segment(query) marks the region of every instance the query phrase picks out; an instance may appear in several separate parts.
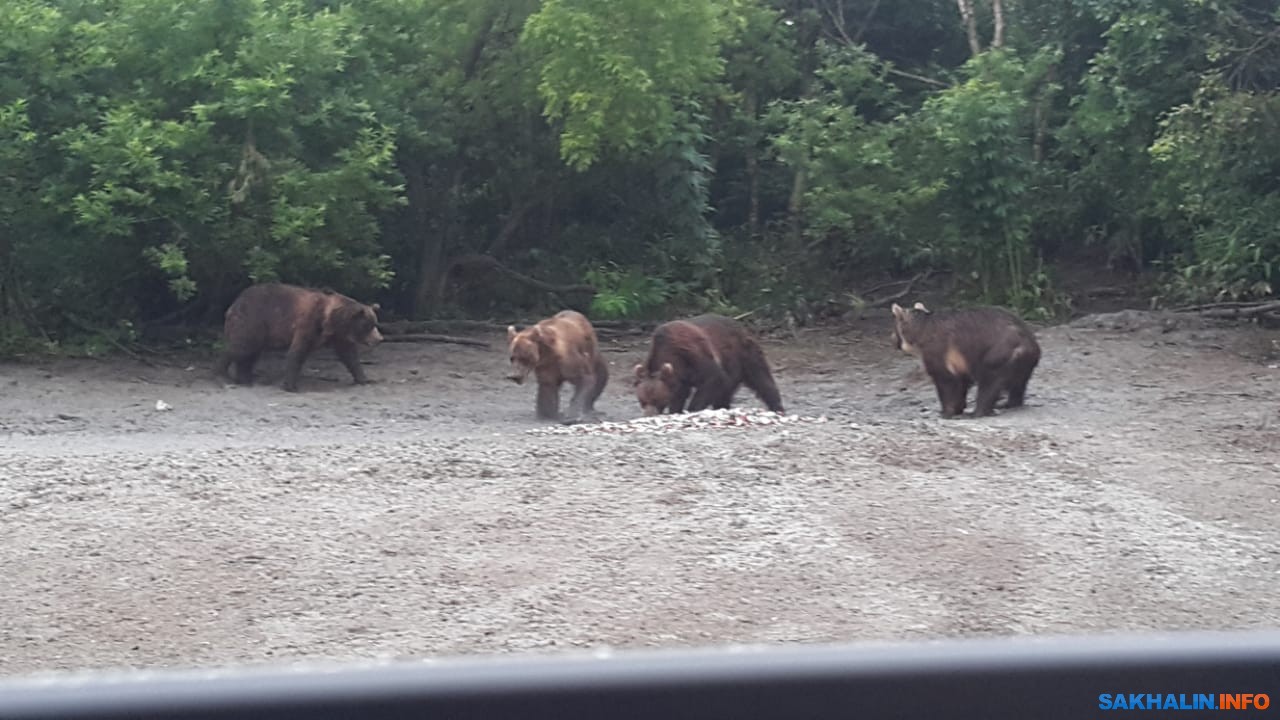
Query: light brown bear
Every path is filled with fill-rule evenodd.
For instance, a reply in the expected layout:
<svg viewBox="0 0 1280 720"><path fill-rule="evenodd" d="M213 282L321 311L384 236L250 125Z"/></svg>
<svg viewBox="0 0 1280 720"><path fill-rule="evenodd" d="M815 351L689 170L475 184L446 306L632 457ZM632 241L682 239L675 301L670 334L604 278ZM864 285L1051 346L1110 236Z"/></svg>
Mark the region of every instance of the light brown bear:
<svg viewBox="0 0 1280 720"><path fill-rule="evenodd" d="M577 311L566 310L518 332L515 326L508 326L509 358L513 372L508 378L521 385L531 373L537 379L536 412L539 419L556 420L571 424L597 418L594 405L608 381L608 365L599 351L596 332L587 318ZM568 414L560 417L560 386L567 382L575 386Z"/></svg>

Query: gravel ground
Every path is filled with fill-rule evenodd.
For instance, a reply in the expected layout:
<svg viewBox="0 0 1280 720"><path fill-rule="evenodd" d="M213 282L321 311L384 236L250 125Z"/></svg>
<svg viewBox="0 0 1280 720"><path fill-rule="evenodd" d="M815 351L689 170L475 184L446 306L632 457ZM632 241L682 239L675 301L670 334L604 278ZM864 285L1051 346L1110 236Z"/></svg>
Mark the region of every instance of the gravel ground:
<svg viewBox="0 0 1280 720"><path fill-rule="evenodd" d="M502 333L480 335L492 348L388 342L365 356L374 385L356 388L328 352L311 359L300 395L279 390L280 359L264 362L260 386L230 389L208 378L209 358L168 358L157 368L125 360L0 366L0 568L0 665L8 676L63 670L217 666L290 660L345 660L615 647L922 639L957 636L1268 627L1280 626L1280 404L1279 333L1124 312L1040 331L1045 357L1029 387L1028 407L985 419L941 420L932 386L891 346L884 318L765 342L789 413L826 421L653 432L538 433L531 388L506 382ZM597 406L614 422L638 415L628 379L646 338L605 342L614 377ZM760 407L744 389L739 404Z"/></svg>

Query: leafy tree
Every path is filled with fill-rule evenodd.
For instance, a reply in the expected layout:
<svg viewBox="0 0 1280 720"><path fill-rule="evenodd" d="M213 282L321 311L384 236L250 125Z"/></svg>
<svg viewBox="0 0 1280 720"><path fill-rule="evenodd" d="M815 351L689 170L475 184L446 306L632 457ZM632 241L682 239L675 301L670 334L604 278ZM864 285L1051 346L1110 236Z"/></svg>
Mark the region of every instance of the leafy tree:
<svg viewBox="0 0 1280 720"><path fill-rule="evenodd" d="M243 0L11 0L0 7L0 98L0 333L7 350L99 331L118 343L152 322L216 323L230 298L251 281L275 279L340 288L407 315L542 313L569 306L611 316L662 316L702 308L802 312L878 275L948 268L977 296L1028 312L1051 312L1057 304L1044 262L1068 259L1164 272L1162 293L1171 300L1274 295L1280 251L1275 238L1280 13L1270 1L1075 0L1064 3L987 0L735 0Z"/></svg>

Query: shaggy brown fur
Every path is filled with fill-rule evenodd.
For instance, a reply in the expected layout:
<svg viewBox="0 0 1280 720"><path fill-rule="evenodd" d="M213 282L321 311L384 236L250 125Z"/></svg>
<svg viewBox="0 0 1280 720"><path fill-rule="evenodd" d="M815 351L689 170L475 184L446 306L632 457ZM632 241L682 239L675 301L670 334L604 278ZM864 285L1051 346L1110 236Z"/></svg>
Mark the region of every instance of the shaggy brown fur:
<svg viewBox="0 0 1280 720"><path fill-rule="evenodd" d="M521 331L512 326L508 328L509 352L513 372L508 378L520 384L532 373L537 380L536 413L539 418L558 420L571 424L595 417L594 403L601 394L608 380L608 364L599 352L596 333L588 319L580 313L566 310ZM567 382L575 386L569 413L561 419L559 408L561 385Z"/></svg>
<svg viewBox="0 0 1280 720"><path fill-rule="evenodd" d="M357 384L369 383L359 362L358 348L374 346L383 340L377 326L377 304L367 305L335 292L275 283L253 285L242 292L226 311L224 326L226 348L215 369L218 375L225 376L232 362L236 365L235 382L242 384L253 384L253 367L263 352L287 350L286 368L283 386L286 391L296 391L303 363L310 353L322 346L332 347Z"/></svg>
<svg viewBox="0 0 1280 720"><path fill-rule="evenodd" d="M647 363L635 365L635 393L645 415L684 412L686 400L694 393L687 407L691 413L711 407L718 409L730 408L737 388L745 383L771 411L783 413L784 409L762 348L740 323L723 316L709 314L666 323L655 330Z"/></svg>
<svg viewBox="0 0 1280 720"><path fill-rule="evenodd" d="M1012 408L1023 405L1028 382L1040 359L1041 350L1032 331L1020 318L1001 308L985 307L933 313L919 302L910 310L895 304L891 307L895 321L894 339L899 349L920 359L924 369L935 384L944 417L955 417L964 414L968 391L974 383L978 386L974 417L992 415L997 399L1005 392L1008 398L1005 407Z"/></svg>

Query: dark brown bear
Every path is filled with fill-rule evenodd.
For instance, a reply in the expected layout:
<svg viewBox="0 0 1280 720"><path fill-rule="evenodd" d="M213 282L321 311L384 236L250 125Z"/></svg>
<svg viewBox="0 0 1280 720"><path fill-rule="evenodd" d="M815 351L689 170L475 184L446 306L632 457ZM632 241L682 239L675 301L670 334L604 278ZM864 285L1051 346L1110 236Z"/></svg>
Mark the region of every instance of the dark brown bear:
<svg viewBox="0 0 1280 720"><path fill-rule="evenodd" d="M905 309L895 303L892 307L895 323L894 338L899 349L920 359L924 369L934 383L941 403L943 417L950 418L964 414L968 391L976 383L978 387L974 417L990 416L1000 395L1007 392L1007 408L1023 406L1028 381L1040 359L1041 351L1032 331L1020 318L1001 308L983 307L936 313L930 311L920 302L911 309Z"/></svg>
<svg viewBox="0 0 1280 720"><path fill-rule="evenodd" d="M231 362L236 364L235 382L252 385L254 365L264 351L287 350L284 390L296 392L303 363L310 353L323 346L332 347L357 384L369 383L359 362L358 347L372 347L383 340L377 326L378 304L366 305L328 289L320 290L276 283L253 285L242 292L226 311L224 329L226 348L216 368L217 374L226 375Z"/></svg>
<svg viewBox="0 0 1280 720"><path fill-rule="evenodd" d="M740 323L723 316L708 314L685 320L672 321L659 326L654 333L647 363L635 365L635 393L645 415L684 412L686 401L693 392L687 411L696 412L707 408L724 409L730 408L737 388L745 383L772 412L783 413L784 409L762 348Z"/></svg>
<svg viewBox="0 0 1280 720"><path fill-rule="evenodd" d="M513 372L508 378L521 385L532 373L538 384L535 407L539 419L561 420L569 425L595 417L594 403L601 394L608 380L608 364L599 352L596 333L588 319L579 312L567 310L520 331L513 326L508 326L509 358ZM559 410L561 385L567 382L575 386L569 413L562 418Z"/></svg>

